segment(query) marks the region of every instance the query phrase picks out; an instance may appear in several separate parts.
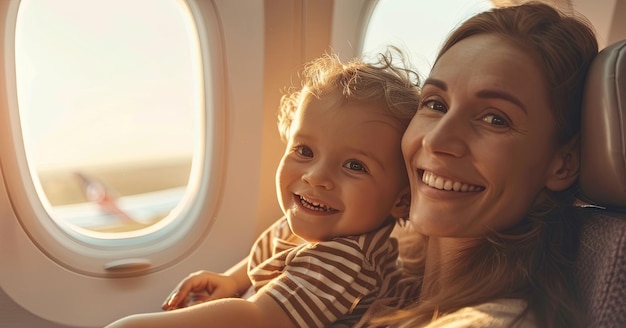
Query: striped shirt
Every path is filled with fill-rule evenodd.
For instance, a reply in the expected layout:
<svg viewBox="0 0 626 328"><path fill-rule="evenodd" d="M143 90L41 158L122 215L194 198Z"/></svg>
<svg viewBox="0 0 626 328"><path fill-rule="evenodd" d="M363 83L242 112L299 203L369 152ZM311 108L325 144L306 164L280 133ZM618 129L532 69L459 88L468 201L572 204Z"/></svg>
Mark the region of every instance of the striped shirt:
<svg viewBox="0 0 626 328"><path fill-rule="evenodd" d="M352 325L356 323L372 302L378 298L389 294L397 282L400 276L396 263L398 252L396 239L388 237L395 226L392 222L375 231L356 236L341 237L328 241L298 244L288 242L293 235L284 216L264 232L257 240L251 251L248 266L248 274L256 293L267 293L280 305L298 327L326 327L333 323Z"/></svg>

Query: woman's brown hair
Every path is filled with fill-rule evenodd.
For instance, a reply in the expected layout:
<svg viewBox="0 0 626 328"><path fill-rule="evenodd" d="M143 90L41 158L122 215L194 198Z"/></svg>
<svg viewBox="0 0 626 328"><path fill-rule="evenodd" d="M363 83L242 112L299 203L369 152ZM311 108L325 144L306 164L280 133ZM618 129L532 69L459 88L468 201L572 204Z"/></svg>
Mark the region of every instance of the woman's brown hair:
<svg viewBox="0 0 626 328"><path fill-rule="evenodd" d="M525 300L528 306L518 319L531 314L539 327L581 327L585 324L577 304L573 264L577 253L579 223L571 207L576 186L561 192L542 191L542 201L536 202L524 221L510 230L490 233L477 243L468 243L465 249L448 260L452 268L452 277L442 291L427 300L419 299L424 244L417 233L405 238L413 238L414 253L404 262L411 264L410 272L396 298L381 301L364 319L366 326L390 326L413 327L427 324L434 318L468 307L504 298L515 298ZM599 50L593 29L582 19L566 15L547 5L539 3L528 3L520 6L495 9L478 14L466 21L450 34L439 53L438 59L458 42L474 35L485 34L501 36L534 58L541 67L548 85L551 106L557 128L556 143L565 144L577 138L580 128L582 90L589 65Z"/></svg>

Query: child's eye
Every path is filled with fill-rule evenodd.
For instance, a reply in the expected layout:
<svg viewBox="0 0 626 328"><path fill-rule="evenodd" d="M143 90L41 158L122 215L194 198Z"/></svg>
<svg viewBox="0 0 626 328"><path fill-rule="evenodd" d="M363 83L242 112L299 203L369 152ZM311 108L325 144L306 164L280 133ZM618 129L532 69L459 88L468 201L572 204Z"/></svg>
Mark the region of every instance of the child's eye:
<svg viewBox="0 0 626 328"><path fill-rule="evenodd" d="M301 156L304 157L313 157L313 152L309 147L305 146L298 146L294 148L296 153Z"/></svg>
<svg viewBox="0 0 626 328"><path fill-rule="evenodd" d="M363 172L367 172L367 168L361 162L353 160L347 162L342 166L350 170Z"/></svg>
<svg viewBox="0 0 626 328"><path fill-rule="evenodd" d="M504 118L500 116L494 114L490 114L485 116L482 118L483 121L493 125L505 127L508 127L509 125L508 121Z"/></svg>
<svg viewBox="0 0 626 328"><path fill-rule="evenodd" d="M426 107L427 108L437 111L445 113L447 110L446 105L440 101L434 100L429 100L427 99L420 104L420 108Z"/></svg>

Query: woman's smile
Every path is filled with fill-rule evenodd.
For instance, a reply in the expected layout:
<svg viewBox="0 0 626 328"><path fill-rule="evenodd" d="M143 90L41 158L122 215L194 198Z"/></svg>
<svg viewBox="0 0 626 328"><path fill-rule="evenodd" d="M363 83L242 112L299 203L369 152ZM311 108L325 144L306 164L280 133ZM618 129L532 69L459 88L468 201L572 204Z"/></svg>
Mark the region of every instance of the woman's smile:
<svg viewBox="0 0 626 328"><path fill-rule="evenodd" d="M422 179L421 177L422 182L430 187L441 190L459 192L479 192L484 190L484 187L470 184L458 181L455 181L444 177L438 176L431 172L427 171L422 171L421 173Z"/></svg>

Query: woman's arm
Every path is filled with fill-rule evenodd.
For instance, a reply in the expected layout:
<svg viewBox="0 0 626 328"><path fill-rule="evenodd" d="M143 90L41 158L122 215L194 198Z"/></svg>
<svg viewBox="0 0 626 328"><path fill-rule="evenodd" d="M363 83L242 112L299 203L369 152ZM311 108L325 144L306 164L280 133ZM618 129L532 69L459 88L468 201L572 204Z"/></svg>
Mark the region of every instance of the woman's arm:
<svg viewBox="0 0 626 328"><path fill-rule="evenodd" d="M133 315L119 320L105 327L106 328L176 328L183 327L187 328L232 327L256 327L297 328L278 303L268 295L262 294L249 300L234 298L222 299L203 303L192 307L165 312Z"/></svg>

